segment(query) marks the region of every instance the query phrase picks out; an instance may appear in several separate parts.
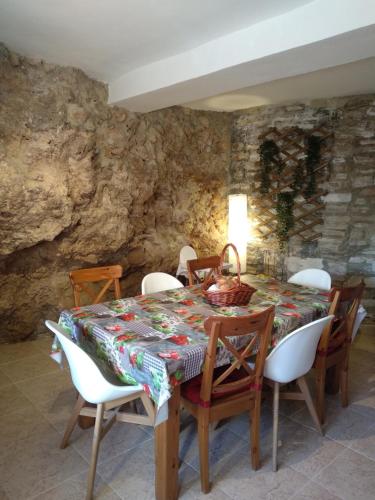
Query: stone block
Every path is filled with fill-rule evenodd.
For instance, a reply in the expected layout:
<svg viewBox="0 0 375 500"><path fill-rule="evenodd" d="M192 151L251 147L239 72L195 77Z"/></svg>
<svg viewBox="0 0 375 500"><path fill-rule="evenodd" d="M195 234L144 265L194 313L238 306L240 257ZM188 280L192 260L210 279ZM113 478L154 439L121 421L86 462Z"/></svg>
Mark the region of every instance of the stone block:
<svg viewBox="0 0 375 500"><path fill-rule="evenodd" d="M374 179L373 176L355 176L352 182L353 188L360 188L373 187L374 183Z"/></svg>
<svg viewBox="0 0 375 500"><path fill-rule="evenodd" d="M323 269L323 260L320 258L302 258L294 256L290 256L285 259L285 261L288 272L292 274L304 269L310 268Z"/></svg>
<svg viewBox="0 0 375 500"><path fill-rule="evenodd" d="M369 277L365 277L364 280L366 287L373 288L375 288L375 276L367 276Z"/></svg>
<svg viewBox="0 0 375 500"><path fill-rule="evenodd" d="M352 198L352 193L348 192L343 192L341 193L328 193L325 197L324 195L323 200L327 203L347 203L351 202Z"/></svg>

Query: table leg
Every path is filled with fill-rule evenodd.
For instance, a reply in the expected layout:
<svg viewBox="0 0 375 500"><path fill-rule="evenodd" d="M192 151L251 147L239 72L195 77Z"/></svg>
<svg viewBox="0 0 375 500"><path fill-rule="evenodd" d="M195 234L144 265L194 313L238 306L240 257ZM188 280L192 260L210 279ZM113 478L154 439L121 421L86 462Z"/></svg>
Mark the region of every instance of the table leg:
<svg viewBox="0 0 375 500"><path fill-rule="evenodd" d="M178 479L179 461L179 439L180 415L179 411L180 401L180 386L176 386L169 401L168 410L168 419L164 422L155 427L155 496L156 500L177 500L179 491Z"/></svg>

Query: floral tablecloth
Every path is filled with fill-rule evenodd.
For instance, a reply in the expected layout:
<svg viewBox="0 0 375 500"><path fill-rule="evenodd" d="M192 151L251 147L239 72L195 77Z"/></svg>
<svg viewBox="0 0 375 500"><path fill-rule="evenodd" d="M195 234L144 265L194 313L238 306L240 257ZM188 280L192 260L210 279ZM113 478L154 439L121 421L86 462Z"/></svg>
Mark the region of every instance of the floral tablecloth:
<svg viewBox="0 0 375 500"><path fill-rule="evenodd" d="M71 335L73 339L110 369L120 381L129 384L143 384L144 389L160 408L169 399L174 386L192 378L201 372L208 341L204 331L203 324L205 318L212 315L239 316L259 311L274 304L276 309L272 339L272 346L276 345L285 335L296 328L327 314L329 306L328 293L276 281L263 276L248 275L242 279L257 289L247 307L219 307L208 304L202 296L200 286L186 287L153 294L117 300L100 304L74 308L61 313L59 322ZM228 363L230 359L229 351L223 350L218 356L218 364Z"/></svg>

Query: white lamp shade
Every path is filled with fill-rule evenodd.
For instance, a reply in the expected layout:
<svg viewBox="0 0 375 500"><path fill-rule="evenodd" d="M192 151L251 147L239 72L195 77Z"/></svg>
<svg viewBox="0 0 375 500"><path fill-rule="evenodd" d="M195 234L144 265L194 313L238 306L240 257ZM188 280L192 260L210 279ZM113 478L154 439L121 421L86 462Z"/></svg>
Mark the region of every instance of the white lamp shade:
<svg viewBox="0 0 375 500"><path fill-rule="evenodd" d="M238 251L240 260L241 272L246 272L246 256L247 252L248 230L247 203L247 194L234 194L229 196L228 200L229 202L228 227L228 240L235 245ZM229 255L229 261L234 267L234 272L236 269L237 261L234 252L230 248Z"/></svg>

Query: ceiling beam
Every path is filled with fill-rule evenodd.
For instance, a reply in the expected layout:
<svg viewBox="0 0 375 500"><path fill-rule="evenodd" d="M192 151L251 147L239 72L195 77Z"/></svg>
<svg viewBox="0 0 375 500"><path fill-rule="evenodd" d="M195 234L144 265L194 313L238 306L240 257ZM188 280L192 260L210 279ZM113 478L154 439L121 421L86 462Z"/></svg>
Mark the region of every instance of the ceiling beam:
<svg viewBox="0 0 375 500"><path fill-rule="evenodd" d="M375 2L371 0L316 0L297 9L211 41L194 49L138 68L125 74L109 83L109 100L111 104L121 105L133 111L147 112L173 105L177 105L250 86L355 61L361 59L375 56Z"/></svg>

